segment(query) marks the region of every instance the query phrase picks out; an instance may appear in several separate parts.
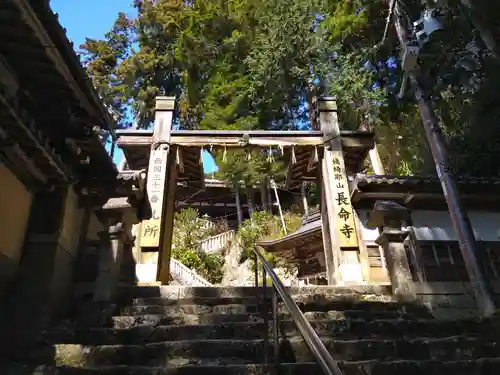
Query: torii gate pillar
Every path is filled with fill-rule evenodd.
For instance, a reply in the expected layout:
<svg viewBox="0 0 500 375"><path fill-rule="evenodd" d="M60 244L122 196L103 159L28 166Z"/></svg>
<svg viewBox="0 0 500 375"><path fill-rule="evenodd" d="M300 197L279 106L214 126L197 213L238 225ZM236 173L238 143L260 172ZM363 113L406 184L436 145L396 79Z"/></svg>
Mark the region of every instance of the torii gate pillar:
<svg viewBox="0 0 500 375"><path fill-rule="evenodd" d="M155 105L155 117L153 137L147 176L147 192L152 214L151 219L142 222L140 233L141 262L149 274L147 278L152 279L151 273L156 273L155 279L166 285L170 280L170 272L169 268L173 225L173 218L175 207L175 191L177 172L174 147L170 147L170 142L175 102L175 97L157 97Z"/></svg>
<svg viewBox="0 0 500 375"><path fill-rule="evenodd" d="M342 147L337 111L337 106L335 100L331 98L323 98L318 100L319 122L324 135L324 154L321 164L321 212L323 243L324 247L326 272L329 285L356 284L363 284L363 279L360 262L358 236L350 196L347 174Z"/></svg>

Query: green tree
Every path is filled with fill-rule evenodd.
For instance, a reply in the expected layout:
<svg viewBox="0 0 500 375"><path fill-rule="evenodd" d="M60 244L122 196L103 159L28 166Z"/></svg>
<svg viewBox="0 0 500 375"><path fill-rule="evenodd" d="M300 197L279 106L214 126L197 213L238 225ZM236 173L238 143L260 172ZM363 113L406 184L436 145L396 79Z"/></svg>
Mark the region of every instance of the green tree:
<svg viewBox="0 0 500 375"><path fill-rule="evenodd" d="M412 100L398 98L402 70L395 62L401 53L392 27L384 39L388 4L387 0L292 0L236 0L229 2L206 0L183 2L176 0L135 0L137 16L131 19L120 13L115 24L103 40L89 40L82 46L84 61L95 85L106 103L120 112L124 127L127 109L131 107L140 127L149 127L152 118L154 99L156 95L176 95L179 104L176 119L183 128L219 129L290 129L307 126L308 83L315 82L319 94L336 95L339 105L342 124L347 129L373 129L377 135L382 158L389 173L410 174L434 172L422 131L418 111ZM474 2L445 0L437 2L415 0L400 2L407 20L415 21L427 4L439 8L443 29L422 54L421 65L429 70L429 92L450 146L451 156L457 173L488 176L499 175L500 168L490 155L500 151L500 97L496 93L500 80L498 55L494 43L500 36L498 19L493 16L500 5L484 0ZM252 162L237 167L259 170ZM259 175L246 171L245 175Z"/></svg>

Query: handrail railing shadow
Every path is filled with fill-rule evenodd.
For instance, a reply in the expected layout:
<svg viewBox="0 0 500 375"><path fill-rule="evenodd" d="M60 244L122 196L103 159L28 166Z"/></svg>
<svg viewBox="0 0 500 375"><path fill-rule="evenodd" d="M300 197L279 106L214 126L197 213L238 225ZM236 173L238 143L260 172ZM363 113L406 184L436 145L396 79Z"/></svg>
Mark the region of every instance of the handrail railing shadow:
<svg viewBox="0 0 500 375"><path fill-rule="evenodd" d="M269 341L273 340L274 365L278 366L280 362L280 341L278 315L278 297L282 300L291 317L298 329L302 337L326 375L343 375L338 363L330 354L325 346L283 284L272 268L262 255L258 248L254 248L254 267L255 285L258 297L259 279L259 262L262 266L263 309L264 315L264 325L269 328L269 318L267 276L271 279L273 288L271 297L272 303L272 337L269 337L269 329L265 329L266 335L264 340L266 347L269 347ZM269 364L268 351L264 350L265 356L264 360L265 364Z"/></svg>

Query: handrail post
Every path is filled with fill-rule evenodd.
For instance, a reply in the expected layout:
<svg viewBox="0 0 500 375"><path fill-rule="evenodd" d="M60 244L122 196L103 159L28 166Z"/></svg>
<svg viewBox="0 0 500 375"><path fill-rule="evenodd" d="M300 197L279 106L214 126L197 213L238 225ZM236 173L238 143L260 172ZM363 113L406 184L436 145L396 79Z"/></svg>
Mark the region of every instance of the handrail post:
<svg viewBox="0 0 500 375"><path fill-rule="evenodd" d="M277 292L273 286L272 297L272 330L273 342L274 364L277 369L279 363L279 359L280 355L279 354L279 327L277 305Z"/></svg>
<svg viewBox="0 0 500 375"><path fill-rule="evenodd" d="M259 275L258 268L258 258L256 254L254 252L254 273L255 287L258 288L258 279Z"/></svg>
<svg viewBox="0 0 500 375"><path fill-rule="evenodd" d="M282 282L257 248L253 248L253 252L256 260L255 273L255 280L257 285L258 283L258 268L257 261L260 260L263 268L263 274L268 273L272 281L273 289L280 297L291 316L301 335L322 369L326 375L344 375L337 361L333 358L296 303L287 291ZM277 300L273 304L273 317L275 317L273 325L274 336L279 338L277 324ZM275 341L274 346L275 353L279 353L278 341ZM266 336L268 338L270 327L266 326L267 331ZM279 357L275 357L275 364L279 364ZM265 351L265 358L266 364L268 355ZM258 295L258 284L256 290Z"/></svg>
<svg viewBox="0 0 500 375"><path fill-rule="evenodd" d="M264 332L264 365L269 363L268 353L269 355L269 317L267 301L267 283L266 276L267 278L266 272L264 267L262 267L262 280L263 298L263 302L261 305L261 312L263 315L265 331Z"/></svg>

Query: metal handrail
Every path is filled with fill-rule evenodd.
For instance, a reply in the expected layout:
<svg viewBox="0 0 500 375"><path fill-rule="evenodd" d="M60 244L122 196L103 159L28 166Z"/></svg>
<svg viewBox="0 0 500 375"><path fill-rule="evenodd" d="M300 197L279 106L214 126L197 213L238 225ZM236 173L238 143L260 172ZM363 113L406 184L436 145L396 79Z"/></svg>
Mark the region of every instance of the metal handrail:
<svg viewBox="0 0 500 375"><path fill-rule="evenodd" d="M259 259L262 265L262 280L264 304L263 304L265 326L268 327L267 288L266 274L271 278L273 286L274 292L272 296L273 328L272 330L274 338L274 355L275 365L279 365L279 335L277 307L277 296L279 295L285 306L289 312L302 337L326 375L344 375L338 364L333 358L296 303L287 291L285 287L270 265L264 258L258 248L253 248L255 265L254 263L255 286L258 288L258 279L259 273L258 264ZM265 355L264 362L268 363L267 354L267 350L264 350ZM269 342L268 330L266 330L266 341Z"/></svg>

